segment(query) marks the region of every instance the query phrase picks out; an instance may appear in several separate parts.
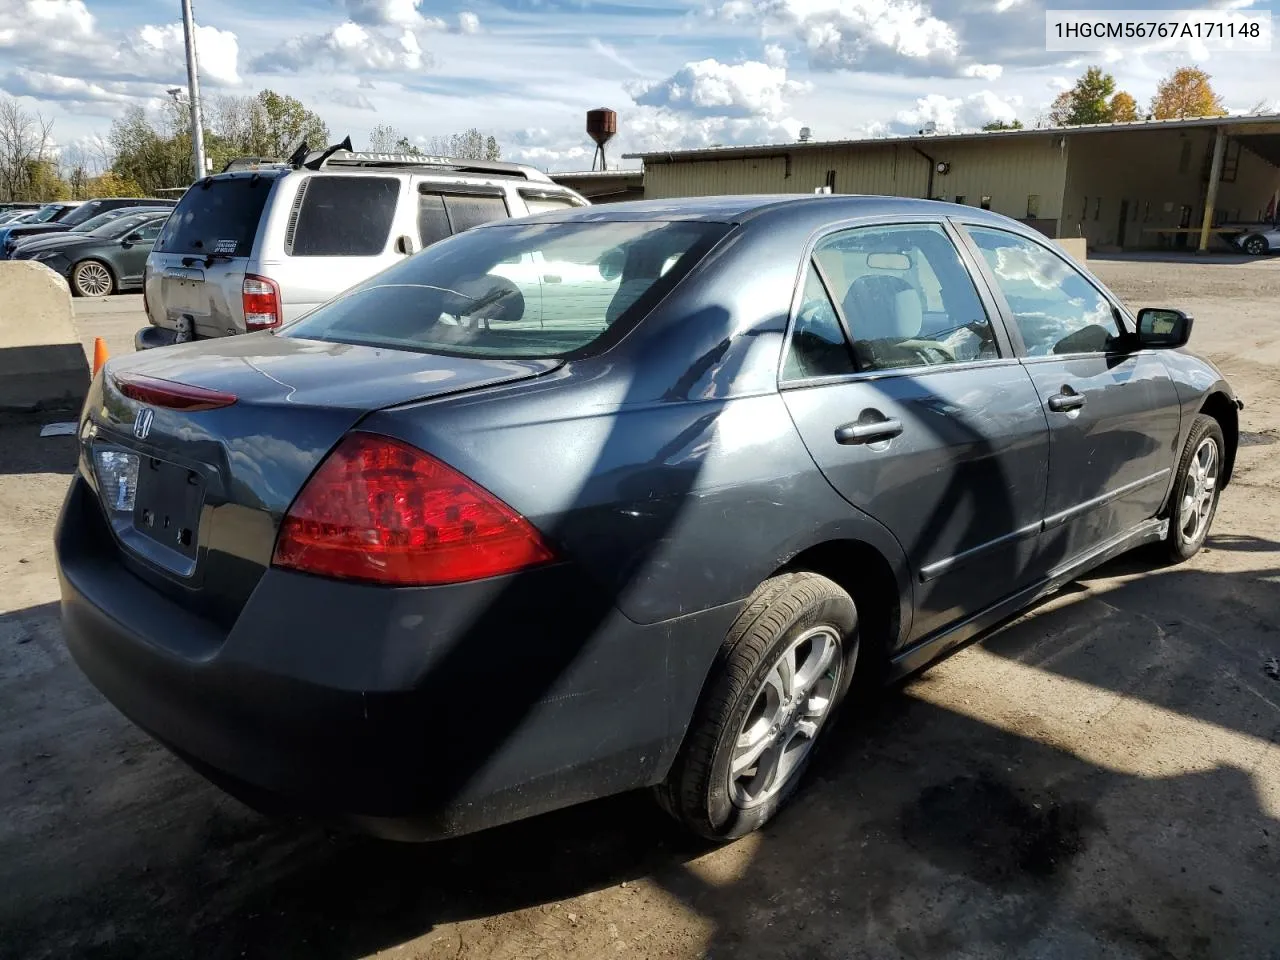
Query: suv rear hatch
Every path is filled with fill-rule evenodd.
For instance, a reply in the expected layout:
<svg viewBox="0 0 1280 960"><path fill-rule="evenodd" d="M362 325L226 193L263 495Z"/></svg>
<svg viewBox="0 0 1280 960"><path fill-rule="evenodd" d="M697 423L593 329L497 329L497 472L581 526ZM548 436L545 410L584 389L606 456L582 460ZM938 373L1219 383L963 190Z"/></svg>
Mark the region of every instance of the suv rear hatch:
<svg viewBox="0 0 1280 960"><path fill-rule="evenodd" d="M226 336L247 331L244 308L246 289L246 265L253 252L264 208L283 171L257 171L215 175L192 185L175 208L148 259L144 283L149 324L177 334L178 341ZM269 285L260 290L252 283L252 295L271 296Z"/></svg>
<svg viewBox="0 0 1280 960"><path fill-rule="evenodd" d="M542 375L561 366L557 360L472 359L284 337L266 333L138 353L109 363L92 387L81 426L81 473L93 488L125 565L161 592L227 629L270 564L278 528L291 502L323 458L367 413L384 407L463 392Z"/></svg>

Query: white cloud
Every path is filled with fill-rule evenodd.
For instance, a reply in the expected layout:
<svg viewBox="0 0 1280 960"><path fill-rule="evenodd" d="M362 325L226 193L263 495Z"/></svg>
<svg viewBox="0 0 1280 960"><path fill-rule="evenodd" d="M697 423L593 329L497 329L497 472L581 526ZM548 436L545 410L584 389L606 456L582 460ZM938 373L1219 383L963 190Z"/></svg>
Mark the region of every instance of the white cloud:
<svg viewBox="0 0 1280 960"><path fill-rule="evenodd" d="M612 45L604 42L595 36L588 41L588 49L621 67L629 72L638 76L643 75L643 71L637 67L634 63L623 55Z"/></svg>
<svg viewBox="0 0 1280 960"><path fill-rule="evenodd" d="M369 71L378 72L417 71L430 64L430 56L424 53L414 32L410 30L384 32L367 28L352 21L348 21L323 34L311 34L292 38L274 50L258 57L253 61L252 70L265 73L286 72L306 72L332 70L347 72Z"/></svg>
<svg viewBox="0 0 1280 960"><path fill-rule="evenodd" d="M30 70L19 67L3 77L4 87L12 94L34 98L79 103L130 103L139 96L159 94L159 88L153 87L144 91L141 84L112 83L102 84L75 77Z"/></svg>
<svg viewBox="0 0 1280 960"><path fill-rule="evenodd" d="M463 34L475 34L479 32L481 28L480 19L474 12L467 11L463 11L458 14L458 31Z"/></svg>
<svg viewBox="0 0 1280 960"><path fill-rule="evenodd" d="M162 26L144 26L127 37L119 48L115 62L148 78L185 78L185 33L180 23ZM239 48L236 33L198 24L196 28L196 49L201 81L215 85L236 87L240 82L238 67Z"/></svg>
<svg viewBox="0 0 1280 960"><path fill-rule="evenodd" d="M913 0L724 0L715 12L729 21L758 21L766 32L788 32L806 46L810 63L815 69L849 69L934 75L954 75L958 69L960 42L956 31L947 22L933 15L928 7Z"/></svg>
<svg viewBox="0 0 1280 960"><path fill-rule="evenodd" d="M26 38L69 39L91 37L95 31L95 20L82 0L5 0L0 5L0 46Z"/></svg>
<svg viewBox="0 0 1280 960"><path fill-rule="evenodd" d="M961 75L968 78L977 78L989 81L993 81L999 79L1003 73L1003 67L998 64L970 64L963 68Z"/></svg>
<svg viewBox="0 0 1280 960"><path fill-rule="evenodd" d="M893 132L905 134L914 133L932 122L939 133L960 132L979 129L985 124L996 121L1010 123L1017 118L1017 108L1023 103L1020 96L1004 98L985 90L963 98L951 98L938 94L930 94L917 100L914 108L900 111L890 126Z"/></svg>
<svg viewBox="0 0 1280 960"><path fill-rule="evenodd" d="M357 90L343 89L330 89L317 94L320 103L331 103L362 111L377 112L377 108L370 98Z"/></svg>
<svg viewBox="0 0 1280 960"><path fill-rule="evenodd" d="M711 59L689 63L666 79L650 83L634 82L625 87L640 106L665 107L706 116L729 118L763 117L776 120L786 112L785 96L806 92L809 85L787 79L787 68L756 61L728 64Z"/></svg>
<svg viewBox="0 0 1280 960"><path fill-rule="evenodd" d="M369 26L396 26L415 27L423 24L425 18L417 11L423 0L346 0L345 7L349 20L354 23Z"/></svg>
<svg viewBox="0 0 1280 960"><path fill-rule="evenodd" d="M1050 78L1047 85L1053 90L1058 91L1062 91L1070 89L1074 86L1073 81L1060 76L1055 76Z"/></svg>

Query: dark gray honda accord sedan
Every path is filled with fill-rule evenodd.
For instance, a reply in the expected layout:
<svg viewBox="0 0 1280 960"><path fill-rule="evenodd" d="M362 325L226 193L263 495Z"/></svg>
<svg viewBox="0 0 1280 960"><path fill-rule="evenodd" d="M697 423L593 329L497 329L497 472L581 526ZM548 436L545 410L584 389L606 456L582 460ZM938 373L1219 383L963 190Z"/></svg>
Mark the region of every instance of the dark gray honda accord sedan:
<svg viewBox="0 0 1280 960"><path fill-rule="evenodd" d="M389 837L430 838L466 832L620 791L651 786L674 817L707 838L735 838L762 825L790 797L851 682L904 676L1104 560L1144 544L1176 561L1200 549L1235 460L1239 401L1214 366L1183 351L1192 319L1173 309L1143 309L1135 316L1050 240L1014 221L971 207L895 198L750 196L660 201L582 208L478 227L430 247L278 330L114 358L94 380L80 423L80 462L56 531L66 642L85 674L132 720L231 793L256 806L343 820Z"/></svg>

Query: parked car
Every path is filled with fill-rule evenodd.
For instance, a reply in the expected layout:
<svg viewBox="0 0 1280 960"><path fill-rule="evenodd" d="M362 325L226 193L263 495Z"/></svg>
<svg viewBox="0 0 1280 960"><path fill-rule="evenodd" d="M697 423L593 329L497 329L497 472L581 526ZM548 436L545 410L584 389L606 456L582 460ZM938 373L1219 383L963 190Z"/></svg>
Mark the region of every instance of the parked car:
<svg viewBox="0 0 1280 960"><path fill-rule="evenodd" d="M178 201L159 198L124 198L114 197L82 201L73 210L58 218L35 223L0 228L0 258L8 258L20 239L40 234L68 230L102 213L118 208L143 206L172 208Z"/></svg>
<svg viewBox="0 0 1280 960"><path fill-rule="evenodd" d="M388 836L419 838L461 833L631 788L654 787L665 808L695 833L722 840L759 828L790 796L852 681L903 677L1107 559L1148 544L1176 562L1200 550L1235 464L1240 402L1215 366L1184 351L1193 320L1176 309L1129 310L1090 274L1032 228L982 209L928 201L846 196L752 196L625 203L486 224L428 247L278 330L112 358L93 382L79 423L80 459L55 535L67 645L88 678L130 718L224 788L256 805L342 818ZM594 277L544 286L537 316L505 267L536 253L540 262L592 265L614 293L591 317L576 308L579 293L600 304Z"/></svg>
<svg viewBox="0 0 1280 960"><path fill-rule="evenodd" d="M98 214L64 231L23 236L13 240L10 249L10 258L16 258L19 252L30 245L40 243L46 240L60 238L65 234L87 234L121 217L141 213L163 212L167 215L171 208L161 207L139 206L115 208Z"/></svg>
<svg viewBox="0 0 1280 960"><path fill-rule="evenodd" d="M588 204L584 198L530 167L517 164L362 152L335 147L282 164L235 170L205 178L185 194L148 260L145 283L148 324L134 338L138 349L267 329L296 317L423 247L484 222Z"/></svg>
<svg viewBox="0 0 1280 960"><path fill-rule="evenodd" d="M35 213L44 205L40 203L20 202L0 203L0 224L23 215Z"/></svg>
<svg viewBox="0 0 1280 960"><path fill-rule="evenodd" d="M1242 228L1240 233L1230 237L1230 242L1240 250L1253 256L1262 256L1272 252L1280 252L1280 218L1272 223L1255 224Z"/></svg>
<svg viewBox="0 0 1280 960"><path fill-rule="evenodd" d="M102 297L140 286L146 259L169 214L169 210L149 210L116 217L106 214L110 219L88 232L71 231L30 240L20 245L13 258L37 260L66 278L73 294L79 297Z"/></svg>

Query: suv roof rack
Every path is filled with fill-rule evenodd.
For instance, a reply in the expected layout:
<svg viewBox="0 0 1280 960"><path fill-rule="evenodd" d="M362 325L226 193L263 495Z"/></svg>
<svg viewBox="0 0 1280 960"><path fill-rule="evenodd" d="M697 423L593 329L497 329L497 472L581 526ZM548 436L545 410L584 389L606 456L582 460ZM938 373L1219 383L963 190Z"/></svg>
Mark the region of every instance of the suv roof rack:
<svg viewBox="0 0 1280 960"><path fill-rule="evenodd" d="M331 148L323 152L310 155L302 165L310 169L319 169L325 167L357 167L390 168L425 167L464 173L491 174L514 177L542 183L554 183L549 176L533 167L523 164L499 161L487 161L414 154L385 153Z"/></svg>
<svg viewBox="0 0 1280 960"><path fill-rule="evenodd" d="M237 171L280 168L288 166L284 162L271 158L266 158L254 156L232 158L223 166L222 173Z"/></svg>

